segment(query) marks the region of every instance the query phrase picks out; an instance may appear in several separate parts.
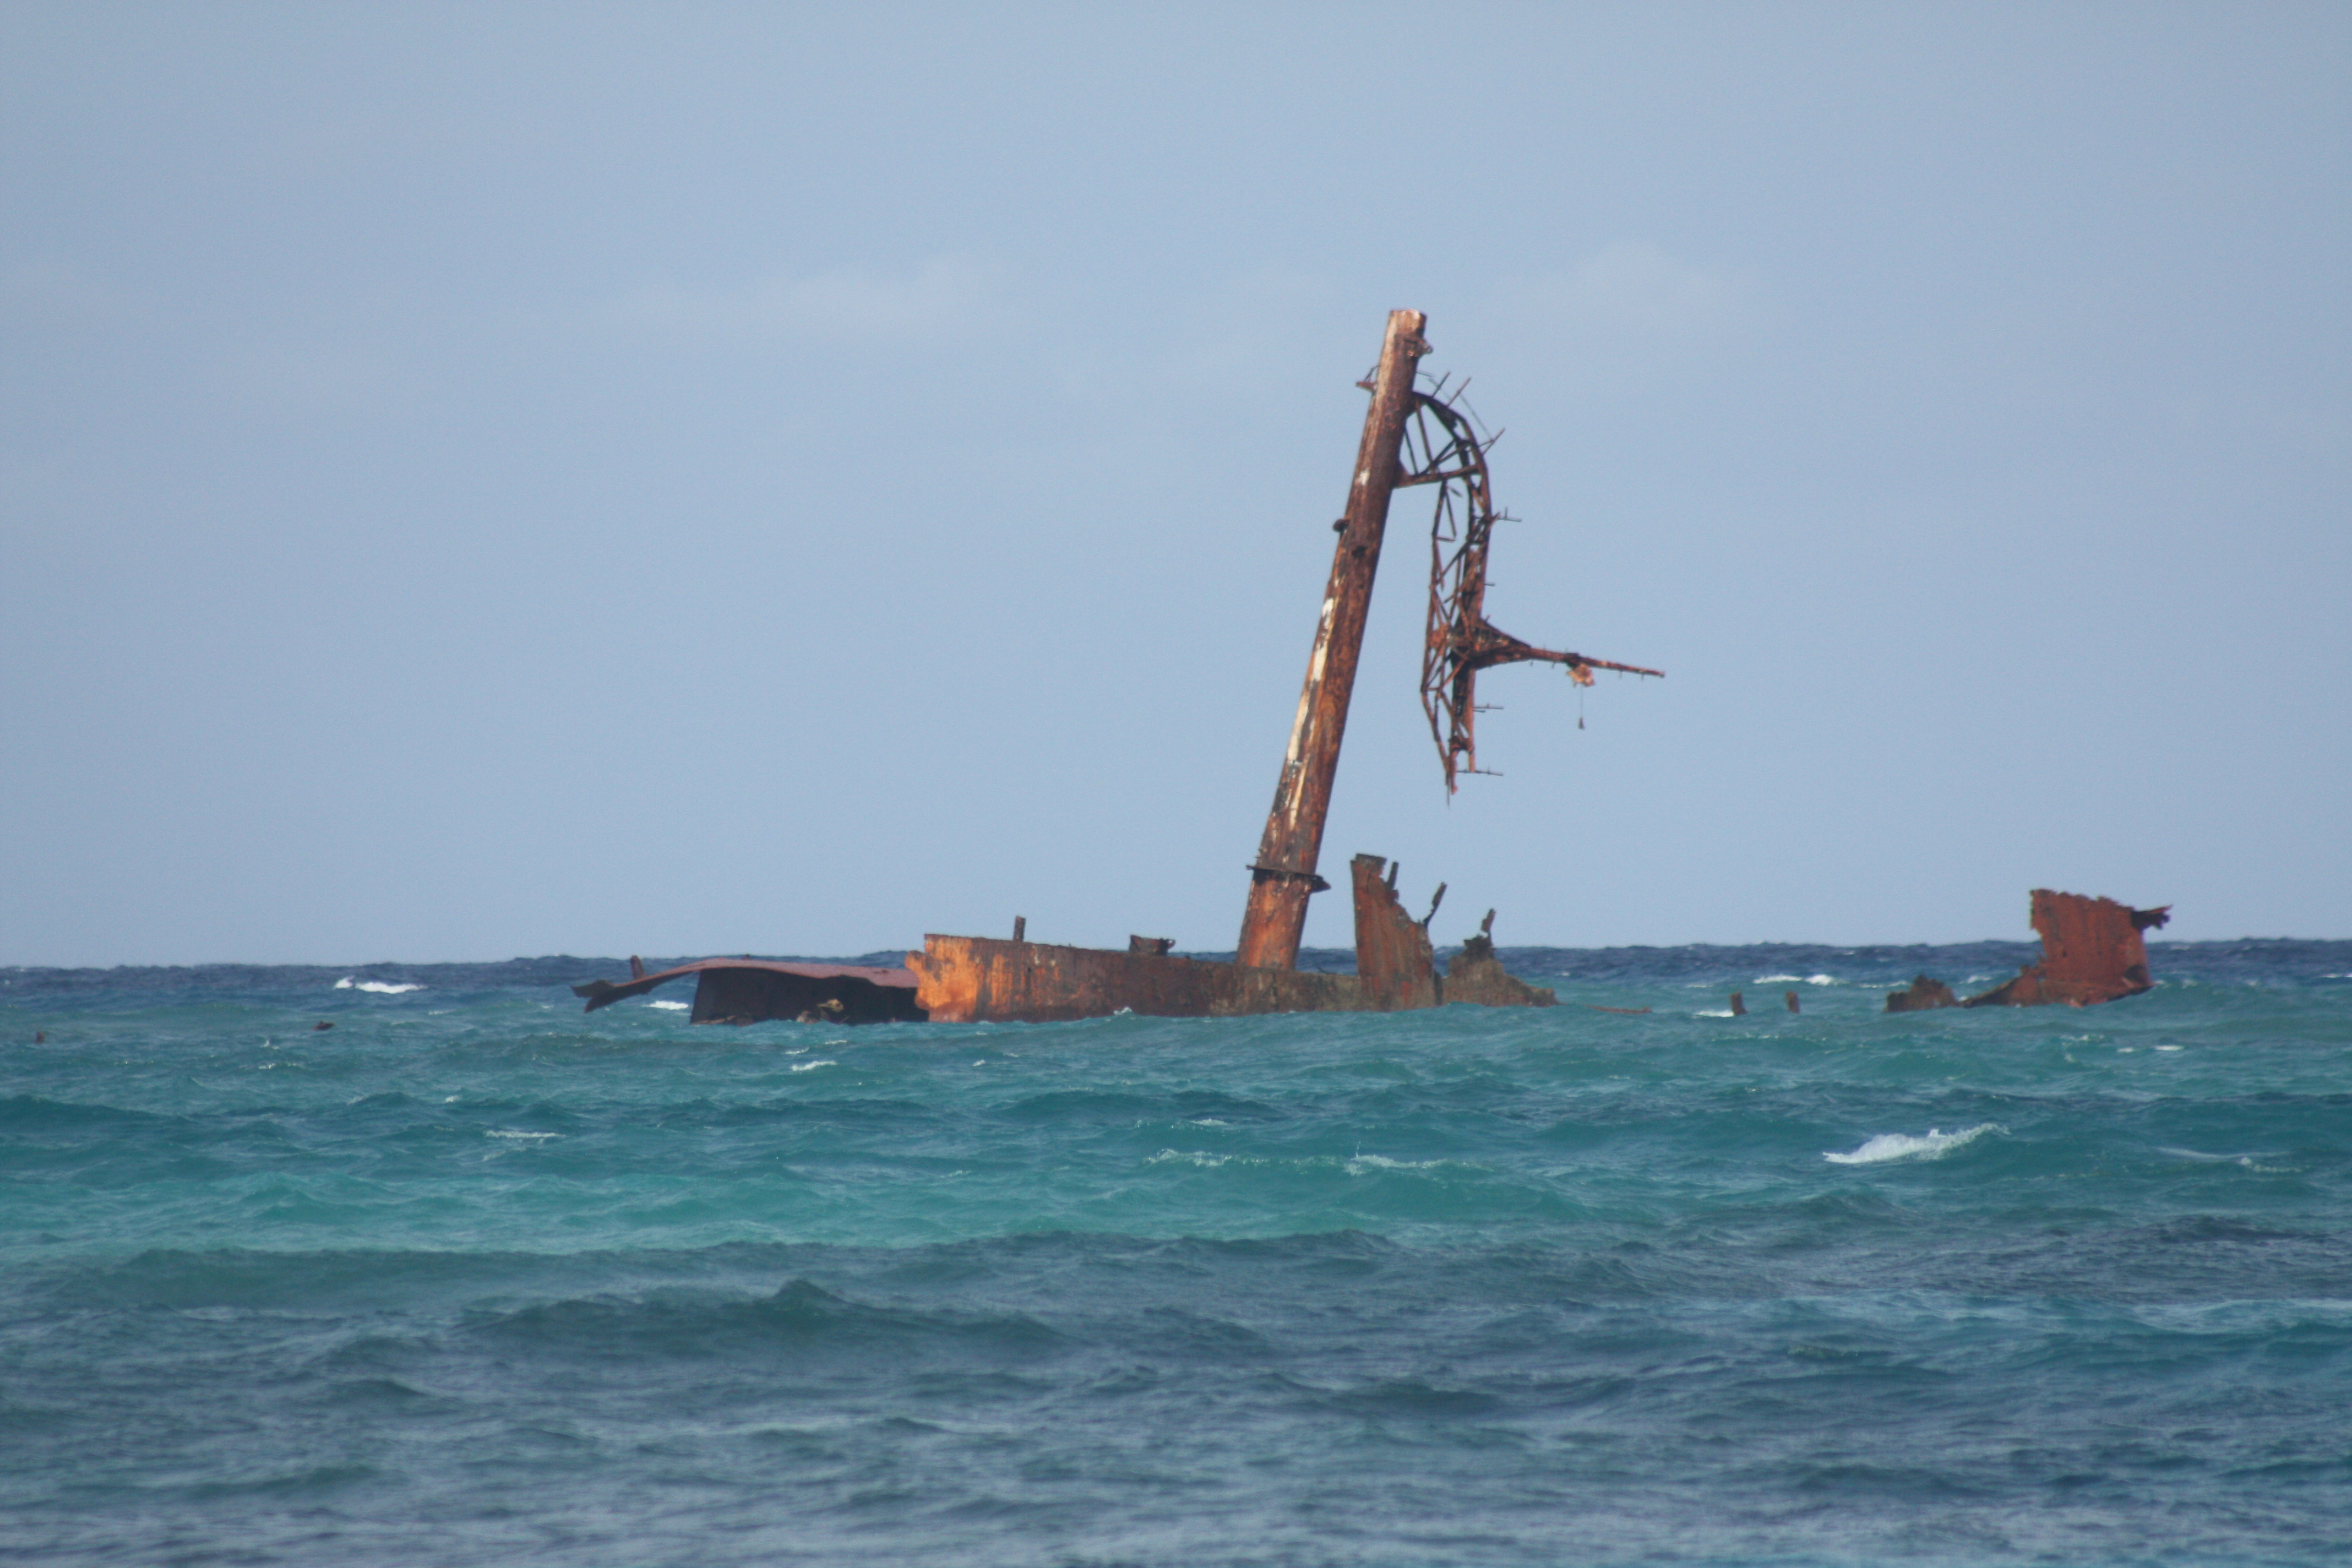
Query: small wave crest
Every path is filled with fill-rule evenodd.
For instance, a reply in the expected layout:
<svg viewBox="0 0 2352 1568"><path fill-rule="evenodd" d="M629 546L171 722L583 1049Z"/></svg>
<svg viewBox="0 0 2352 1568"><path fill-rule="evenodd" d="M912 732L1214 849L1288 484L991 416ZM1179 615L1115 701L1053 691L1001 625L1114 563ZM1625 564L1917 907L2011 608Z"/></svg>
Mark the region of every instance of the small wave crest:
<svg viewBox="0 0 2352 1568"><path fill-rule="evenodd" d="M1825 1152L1822 1157L1830 1163L1851 1165L1866 1164L1909 1159L1937 1159L1970 1143L1989 1132L2001 1132L2007 1131L1995 1123L1986 1123L1948 1134L1932 1127L1925 1136L1898 1133L1883 1133L1873 1136L1850 1152Z"/></svg>
<svg viewBox="0 0 2352 1568"><path fill-rule="evenodd" d="M690 1009L690 1003L667 999L654 999L646 1004L651 1008L667 1011L686 1011Z"/></svg>
<svg viewBox="0 0 2352 1568"><path fill-rule="evenodd" d="M421 983L395 983L374 981L358 981L347 976L337 981L333 989L351 990L383 994L398 994L425 989Z"/></svg>

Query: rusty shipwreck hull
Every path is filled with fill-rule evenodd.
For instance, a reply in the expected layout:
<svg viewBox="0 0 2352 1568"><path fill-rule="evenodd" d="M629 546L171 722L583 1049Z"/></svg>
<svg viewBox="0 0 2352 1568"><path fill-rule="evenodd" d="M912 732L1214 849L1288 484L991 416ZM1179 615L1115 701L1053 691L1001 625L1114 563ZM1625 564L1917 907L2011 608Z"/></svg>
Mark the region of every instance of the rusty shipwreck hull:
<svg viewBox="0 0 2352 1568"><path fill-rule="evenodd" d="M851 1024L898 1021L1055 1023L1129 1013L1161 1016L1234 1016L1303 1011L1382 1012L1429 1008L1454 1002L1489 1005L1552 1006L1555 994L1509 976L1496 959L1487 930L1471 938L1444 973L1437 968L1425 921L1412 920L1397 900L1395 869L1381 857L1357 856L1351 863L1359 972L1339 974L1175 956L1162 941L1137 938L1125 952L1011 940L932 934L902 969L753 959L709 959L649 973L635 962L629 982L593 981L573 986L591 1012L692 974L698 980L689 1020L697 1024L747 1024L774 1020Z"/></svg>
<svg viewBox="0 0 2352 1568"><path fill-rule="evenodd" d="M2160 929L2168 921L2169 905L2139 910L2112 900L2035 889L2031 895L2031 922L2042 940L2042 960L2021 966L2021 973L1991 990L1962 1000L1944 983L1921 974L1908 989L1889 994L1885 1010L1895 1013L1957 1006L2065 1005L2078 1006L2099 1005L2153 989L2143 934L2147 929Z"/></svg>
<svg viewBox="0 0 2352 1568"><path fill-rule="evenodd" d="M1381 857L1360 855L1351 863L1356 923L1357 973L1324 973L1273 965L1196 960L1152 951L1088 949L1023 941L933 934L907 961L917 980L916 1002L933 1022L1076 1020L1127 1012L1157 1016L1230 1016L1299 1011L1379 1012L1423 1009L1457 1001L1486 1005L1555 1005L1553 991L1526 984L1503 971L1486 935L1473 938L1444 974L1437 971L1425 921L1415 921L1397 901L1394 869Z"/></svg>

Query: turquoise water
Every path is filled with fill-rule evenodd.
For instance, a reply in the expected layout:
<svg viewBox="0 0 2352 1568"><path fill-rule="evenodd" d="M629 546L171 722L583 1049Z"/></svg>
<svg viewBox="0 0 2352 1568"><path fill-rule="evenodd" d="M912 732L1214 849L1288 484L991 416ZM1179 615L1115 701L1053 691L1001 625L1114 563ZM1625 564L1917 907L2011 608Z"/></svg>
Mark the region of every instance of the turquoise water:
<svg viewBox="0 0 2352 1568"><path fill-rule="evenodd" d="M0 1547L26 1563L2338 1563L2352 1553L2352 942L2157 944L2158 991L2102 1008L1881 1014L1884 991L1924 971L1971 990L2011 972L2032 947L1519 950L1506 960L1561 991L1559 1009L1058 1025L689 1027L683 1012L635 1001L584 1016L563 983L623 969L610 960L341 969L0 972Z"/></svg>

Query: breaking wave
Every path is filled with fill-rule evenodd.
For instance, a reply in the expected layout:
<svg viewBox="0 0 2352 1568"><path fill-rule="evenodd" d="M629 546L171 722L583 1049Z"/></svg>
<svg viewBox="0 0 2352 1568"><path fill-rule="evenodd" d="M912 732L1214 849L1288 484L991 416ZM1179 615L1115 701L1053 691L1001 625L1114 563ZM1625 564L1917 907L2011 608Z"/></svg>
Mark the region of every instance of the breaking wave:
<svg viewBox="0 0 2352 1568"><path fill-rule="evenodd" d="M1875 1163L1907 1159L1937 1159L1965 1146L1989 1132L2006 1131L1997 1124L1988 1122L1948 1134L1933 1128L1924 1136L1897 1133L1882 1133L1874 1136L1850 1152L1825 1152L1822 1157L1830 1163L1853 1165Z"/></svg>
<svg viewBox="0 0 2352 1568"><path fill-rule="evenodd" d="M356 981L349 976L336 981L335 989L354 989L362 992L383 994L399 994L424 989L421 983L394 983L375 981Z"/></svg>

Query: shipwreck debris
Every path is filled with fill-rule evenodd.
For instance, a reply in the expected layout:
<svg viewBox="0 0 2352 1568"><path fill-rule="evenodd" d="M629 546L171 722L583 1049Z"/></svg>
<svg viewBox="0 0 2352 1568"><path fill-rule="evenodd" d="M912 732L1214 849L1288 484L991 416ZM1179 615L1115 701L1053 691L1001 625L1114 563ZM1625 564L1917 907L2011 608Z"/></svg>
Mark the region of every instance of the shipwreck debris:
<svg viewBox="0 0 2352 1568"><path fill-rule="evenodd" d="M2113 900L2035 889L2031 895L2031 922L2042 940L2042 961L2022 964L2019 974L1991 990L1963 1000L1957 999L1948 986L1921 974L1907 990L1888 994L1885 1011L1892 1013L1954 1006L2066 1005L2077 1006L2097 1005L2153 989L2143 932L2168 924L2170 905L2137 910Z"/></svg>
<svg viewBox="0 0 2352 1568"><path fill-rule="evenodd" d="M650 974L633 958L631 981L622 984L599 979L572 986L575 994L588 999L584 1011L593 1012L692 973L698 980L689 1022L745 1024L778 1019L856 1023L921 1020L923 1015L915 999L916 977L905 968L814 963L742 958L702 960Z"/></svg>
<svg viewBox="0 0 2352 1568"><path fill-rule="evenodd" d="M1376 370L1361 385L1371 395L1297 714L1255 858L1234 963L1178 957L1171 939L1131 936L1126 952L1031 942L1017 915L1011 940L931 934L900 970L714 959L647 976L635 962L626 985L600 981L574 987L592 1010L688 973L698 973L695 1023L814 1016L851 1023L878 1019L1049 1021L1131 1013L1184 1017L1293 1011L1391 1011L1464 1002L1490 1005L1554 1005L1554 993L1508 975L1493 951L1492 915L1440 974L1428 935L1445 885L1416 921L1398 900L1396 870L1381 857L1357 856L1350 866L1358 952L1355 974L1305 973L1296 968L1310 897L1329 888L1317 868L1391 501L1397 488L1435 484L1431 597L1422 692L1451 794L1459 771L1476 772L1475 677L1497 664L1532 660L1562 664L1580 686L1600 668L1654 677L1661 671L1534 647L1496 629L1484 617L1487 548L1496 521L1483 436L1456 393L1418 387L1418 361L1429 353L1421 311L1391 311Z"/></svg>
<svg viewBox="0 0 2352 1568"><path fill-rule="evenodd" d="M1916 976L1908 989L1888 994L1885 1011L1891 1013L1934 1009L1959 1005L1958 999L1950 987L1942 982L1923 974Z"/></svg>
<svg viewBox="0 0 2352 1568"><path fill-rule="evenodd" d="M1495 1006L1523 1005L1549 1006L1556 1004L1554 991L1530 985L1507 973L1498 958L1491 935L1496 910L1488 910L1478 932L1466 939L1449 963L1442 982L1442 1000ZM1648 1012L1648 1008L1633 1009L1601 1008L1612 1012Z"/></svg>

